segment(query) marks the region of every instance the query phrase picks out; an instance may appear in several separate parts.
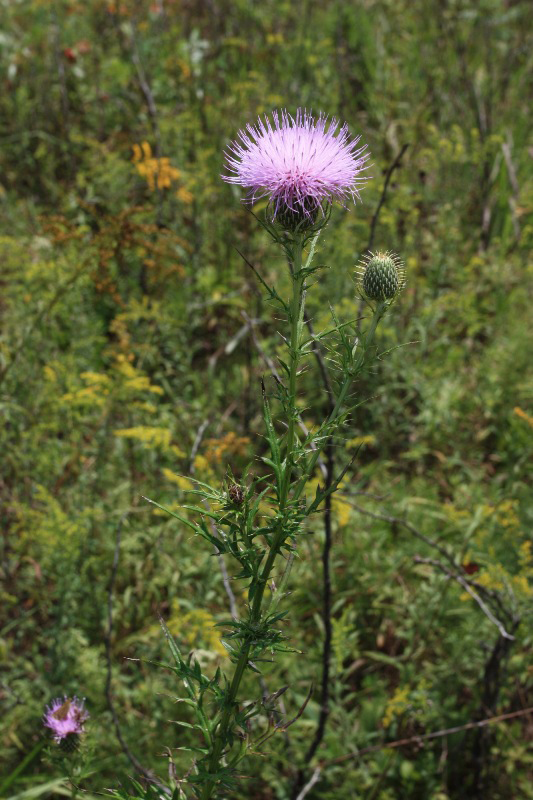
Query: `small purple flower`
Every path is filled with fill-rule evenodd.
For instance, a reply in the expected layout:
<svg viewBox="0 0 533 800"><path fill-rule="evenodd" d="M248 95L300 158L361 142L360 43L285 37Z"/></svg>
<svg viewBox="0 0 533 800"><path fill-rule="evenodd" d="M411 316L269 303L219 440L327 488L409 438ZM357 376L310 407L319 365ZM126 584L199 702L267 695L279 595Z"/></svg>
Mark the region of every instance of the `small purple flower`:
<svg viewBox="0 0 533 800"><path fill-rule="evenodd" d="M277 214L289 212L305 218L316 217L319 209L338 201L344 205L348 199L359 199L359 188L366 178L360 176L369 157L365 147L358 147L360 137L351 140L347 125L342 125L334 118L329 121L322 114L316 119L306 111L298 109L295 119L285 110L259 120L255 126L249 125L239 132L237 140L232 143L226 155L226 166L232 174L221 176L227 182L248 188L251 202L268 195L270 202L270 216L273 221Z"/></svg>
<svg viewBox="0 0 533 800"><path fill-rule="evenodd" d="M47 707L42 723L53 731L55 741L59 743L71 734L79 735L85 732L83 725L85 721L89 718L89 714L85 708L84 701L74 696L73 698L57 698Z"/></svg>

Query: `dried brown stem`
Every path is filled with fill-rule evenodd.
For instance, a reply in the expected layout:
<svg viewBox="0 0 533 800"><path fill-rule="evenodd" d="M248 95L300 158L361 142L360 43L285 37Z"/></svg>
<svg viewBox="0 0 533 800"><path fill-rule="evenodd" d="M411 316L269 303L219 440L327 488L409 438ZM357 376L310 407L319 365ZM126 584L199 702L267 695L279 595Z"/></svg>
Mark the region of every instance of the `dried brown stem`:
<svg viewBox="0 0 533 800"><path fill-rule="evenodd" d="M348 753L333 759L322 762L323 767L334 765L372 753L385 749L394 749L413 744L421 744L424 742L469 730L483 727L499 723L503 721L514 719L533 713L533 707L528 708L487 718L479 721L473 721L460 726L456 726L425 734L423 734L367 747L353 752Z"/></svg>

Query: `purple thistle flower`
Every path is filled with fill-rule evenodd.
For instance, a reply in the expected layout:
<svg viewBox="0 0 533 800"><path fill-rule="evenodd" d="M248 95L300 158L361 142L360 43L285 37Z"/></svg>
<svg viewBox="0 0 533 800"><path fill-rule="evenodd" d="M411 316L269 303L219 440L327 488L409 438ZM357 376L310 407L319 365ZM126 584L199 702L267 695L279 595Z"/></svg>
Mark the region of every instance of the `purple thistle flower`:
<svg viewBox="0 0 533 800"><path fill-rule="evenodd" d="M251 203L265 196L269 197L271 209L270 214L273 221L279 213L284 216L287 211L303 219L315 219L319 209L338 200L344 207L349 197L355 201L359 198L359 188L366 179L360 176L369 157L365 147L358 147L360 137L351 140L347 125L342 125L334 118L329 121L322 114L316 119L306 111L299 109L294 119L286 110L272 113L272 121L267 117L239 132L237 140L232 143L226 155L226 167L234 174L221 176L227 182L248 188Z"/></svg>
<svg viewBox="0 0 533 800"><path fill-rule="evenodd" d="M63 697L54 699L51 704L47 707L42 723L53 731L55 741L59 743L68 736L75 734L76 736L85 732L83 725L85 721L90 717L85 707L84 702L75 696L72 698Z"/></svg>

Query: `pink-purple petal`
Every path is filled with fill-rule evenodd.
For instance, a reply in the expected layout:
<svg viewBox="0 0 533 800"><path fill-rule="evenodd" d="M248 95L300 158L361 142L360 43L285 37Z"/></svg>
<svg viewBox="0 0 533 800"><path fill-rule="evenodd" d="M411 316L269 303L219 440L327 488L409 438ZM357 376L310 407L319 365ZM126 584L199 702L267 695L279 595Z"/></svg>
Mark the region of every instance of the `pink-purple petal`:
<svg viewBox="0 0 533 800"><path fill-rule="evenodd" d="M361 174L369 157L365 147L359 147L359 137L350 140L347 124L342 125L334 118L328 120L323 114L316 119L306 111L299 109L294 118L286 110L273 112L272 117L259 118L255 126L249 124L238 135L226 154L226 166L231 174L222 176L225 181L247 188L252 201L268 197L276 214L281 205L293 211L298 207L308 213L308 209L337 201L344 205L348 199L359 199L359 190L365 179Z"/></svg>
<svg viewBox="0 0 533 800"><path fill-rule="evenodd" d="M43 724L53 732L55 741L58 743L63 739L72 734L78 735L85 733L84 724L89 717L83 701L75 697L71 698L63 697L54 699L51 704L47 707L43 719Z"/></svg>

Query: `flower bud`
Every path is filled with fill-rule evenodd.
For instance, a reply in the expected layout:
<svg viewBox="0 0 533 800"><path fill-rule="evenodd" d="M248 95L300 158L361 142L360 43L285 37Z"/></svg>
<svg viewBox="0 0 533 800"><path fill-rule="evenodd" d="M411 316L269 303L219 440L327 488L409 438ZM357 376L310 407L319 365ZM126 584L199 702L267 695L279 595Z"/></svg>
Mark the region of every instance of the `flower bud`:
<svg viewBox="0 0 533 800"><path fill-rule="evenodd" d="M357 271L359 288L362 295L368 302L392 303L405 286L405 271L402 263L396 255L390 252L379 252L375 254L371 253L364 258Z"/></svg>
<svg viewBox="0 0 533 800"><path fill-rule="evenodd" d="M244 498L244 493L242 487L237 484L233 484L229 486L228 494L230 499L234 504L238 506L242 505Z"/></svg>

